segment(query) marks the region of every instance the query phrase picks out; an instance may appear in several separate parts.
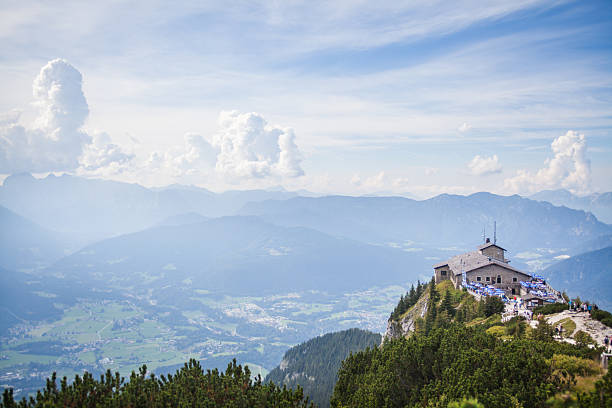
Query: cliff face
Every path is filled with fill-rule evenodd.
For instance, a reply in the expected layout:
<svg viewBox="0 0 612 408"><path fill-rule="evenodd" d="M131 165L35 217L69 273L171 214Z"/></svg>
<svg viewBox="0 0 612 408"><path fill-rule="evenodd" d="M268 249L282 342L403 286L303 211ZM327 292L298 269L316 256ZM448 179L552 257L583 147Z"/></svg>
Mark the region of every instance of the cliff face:
<svg viewBox="0 0 612 408"><path fill-rule="evenodd" d="M429 291L423 293L415 305L413 306L397 320L388 320L387 328L382 340L383 343L388 340L397 338L410 336L416 330L416 320L419 318L424 318L427 311L427 306L429 298Z"/></svg>

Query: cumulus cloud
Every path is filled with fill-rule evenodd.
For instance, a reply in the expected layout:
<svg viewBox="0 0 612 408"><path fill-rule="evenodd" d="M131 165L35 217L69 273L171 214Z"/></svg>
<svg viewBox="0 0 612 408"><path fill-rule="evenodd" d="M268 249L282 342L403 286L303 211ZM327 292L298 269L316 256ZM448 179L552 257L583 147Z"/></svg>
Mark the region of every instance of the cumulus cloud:
<svg viewBox="0 0 612 408"><path fill-rule="evenodd" d="M40 111L33 128L27 129L19 124L17 116L3 122L0 131L0 173L28 171L37 172L71 170L79 166L78 159L82 152L83 145L91 141L88 135L80 130L89 111L88 106L82 91L82 78L80 73L64 60L56 59L45 65L35 79L33 85L34 102Z"/></svg>
<svg viewBox="0 0 612 408"><path fill-rule="evenodd" d="M103 131L92 135L92 142L84 146L83 152L80 158L80 165L79 170L83 173L106 174L114 174L123 172L128 168L130 161L134 158L134 154L126 153L120 146L113 144L109 135Z"/></svg>
<svg viewBox="0 0 612 408"><path fill-rule="evenodd" d="M154 169L158 169L162 168L168 171L174 177L201 175L212 169L215 163L217 151L203 136L193 133L187 133L184 137L184 145L165 152L154 152L148 157L147 166Z"/></svg>
<svg viewBox="0 0 612 408"><path fill-rule="evenodd" d="M27 128L19 124L19 116L14 112L4 115L0 122L0 173L67 171L76 170L81 164L80 160L85 150L89 151L85 154L86 166L91 169L96 166L112 163L113 156L123 161L126 157L119 155L119 146L94 141L82 128L89 113L89 108L82 90L82 74L64 59L56 59L47 63L40 71L33 83L34 105L40 110L32 127Z"/></svg>
<svg viewBox="0 0 612 408"><path fill-rule="evenodd" d="M233 178L261 178L269 176L296 177L303 175L304 173L300 165L302 160L300 151L295 143L295 135L292 129L271 125L260 115L256 113L240 113L236 111L222 111L219 116L219 132L213 137L213 146L219 149L215 167L218 172Z"/></svg>
<svg viewBox="0 0 612 408"><path fill-rule="evenodd" d="M587 146L585 136L571 130L564 135L558 137L552 142L551 146L554 156L546 160L544 167L533 173L523 169L518 171L516 175L505 180L504 184L507 189L513 192L526 192L530 193L545 189L565 188L575 194L589 193L591 185L591 174L590 161L586 155Z"/></svg>
<svg viewBox="0 0 612 408"><path fill-rule="evenodd" d="M487 175L502 172L502 167L496 154L490 157L486 157L478 155L476 155L467 165L470 170L471 174L479 176Z"/></svg>
<svg viewBox="0 0 612 408"><path fill-rule="evenodd" d="M463 124L458 127L458 130L463 133L468 132L472 127L469 123L465 122Z"/></svg>

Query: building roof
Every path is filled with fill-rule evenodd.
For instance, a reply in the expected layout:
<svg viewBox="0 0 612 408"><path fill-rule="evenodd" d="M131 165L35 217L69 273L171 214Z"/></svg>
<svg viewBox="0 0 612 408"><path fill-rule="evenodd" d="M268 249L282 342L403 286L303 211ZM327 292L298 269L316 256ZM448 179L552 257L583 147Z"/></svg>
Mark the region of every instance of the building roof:
<svg viewBox="0 0 612 408"><path fill-rule="evenodd" d="M508 263L484 255L477 250L455 256L448 260L434 265L434 268L437 268L448 265L451 270L455 275L459 275L463 272L468 272L490 265L497 265L504 268L524 275L528 278L530 275L509 265Z"/></svg>
<svg viewBox="0 0 612 408"><path fill-rule="evenodd" d="M494 246L498 248L504 250L502 251L506 251L507 250L503 248L495 243L491 242L488 242L484 244L479 246L478 249L478 250L482 250L489 247Z"/></svg>

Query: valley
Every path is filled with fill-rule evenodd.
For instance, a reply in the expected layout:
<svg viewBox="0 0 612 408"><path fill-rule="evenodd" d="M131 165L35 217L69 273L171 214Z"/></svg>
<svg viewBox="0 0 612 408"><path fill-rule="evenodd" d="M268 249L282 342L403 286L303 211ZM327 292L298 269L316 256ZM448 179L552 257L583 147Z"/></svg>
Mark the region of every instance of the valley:
<svg viewBox="0 0 612 408"><path fill-rule="evenodd" d="M185 307L178 302L172 302L172 297L156 296L154 291L140 298L114 296L96 301L80 300L71 305L54 304L62 312L59 320L23 321L11 328L3 338L0 350L0 384L4 387L14 387L16 396L26 395L41 387L53 371L69 378L84 371L100 374L109 369L126 377L143 364L156 373L172 372L190 358L199 359L206 368L224 368L233 356L251 368L253 375L261 374L263 378L280 360L289 347L323 333L359 326L375 332L383 332L389 312L406 288L400 285L335 295L313 291L288 293L258 297L236 297L200 289L174 288L181 296L174 299L187 299L189 306Z"/></svg>

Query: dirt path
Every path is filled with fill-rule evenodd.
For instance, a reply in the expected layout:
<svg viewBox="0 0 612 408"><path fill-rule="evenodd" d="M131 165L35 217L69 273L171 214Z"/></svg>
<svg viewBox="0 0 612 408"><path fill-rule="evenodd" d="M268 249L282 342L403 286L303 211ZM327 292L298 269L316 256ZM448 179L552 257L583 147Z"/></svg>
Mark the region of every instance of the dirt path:
<svg viewBox="0 0 612 408"><path fill-rule="evenodd" d="M576 325L576 331L581 330L588 333L600 346L604 346L604 338L607 334L609 338L612 338L612 328L609 328L600 322L590 318L588 313L565 310L560 313L552 315L546 318L547 322L554 325L561 320L570 317Z"/></svg>

